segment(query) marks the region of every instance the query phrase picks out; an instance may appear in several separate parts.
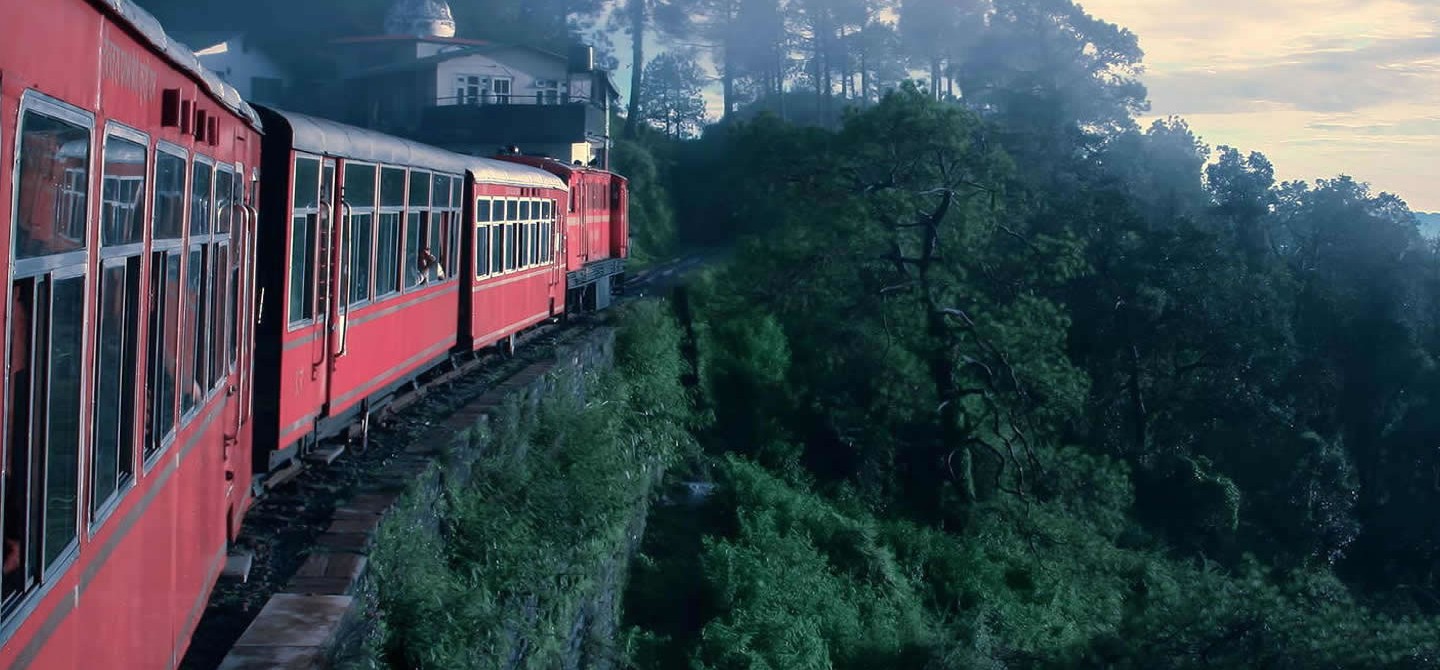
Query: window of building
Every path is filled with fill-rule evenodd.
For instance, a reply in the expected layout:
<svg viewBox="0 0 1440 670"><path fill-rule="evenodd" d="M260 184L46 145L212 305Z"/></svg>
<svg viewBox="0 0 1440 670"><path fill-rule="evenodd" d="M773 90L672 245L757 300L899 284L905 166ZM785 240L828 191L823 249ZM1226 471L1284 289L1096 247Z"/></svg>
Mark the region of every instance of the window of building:
<svg viewBox="0 0 1440 670"><path fill-rule="evenodd" d="M20 113L16 180L17 190L12 213L15 258L10 286L8 420L4 473L0 481L0 524L3 528L6 559L19 561L0 581L0 599L5 615L12 613L25 594L53 577L52 568L76 546L80 516L79 492L82 407L81 384L86 298L86 239L93 116L38 95L27 94Z"/></svg>
<svg viewBox="0 0 1440 670"><path fill-rule="evenodd" d="M536 99L538 104L548 104L550 105L559 104L560 98L559 90L560 86L559 81L551 79L537 79L535 82L535 87L537 91Z"/></svg>
<svg viewBox="0 0 1440 670"><path fill-rule="evenodd" d="M484 91L484 78L476 75L468 75L462 74L456 76L456 87L455 98L456 104L465 105L477 105L482 104L482 95Z"/></svg>
<svg viewBox="0 0 1440 670"><path fill-rule="evenodd" d="M509 104L511 101L512 85L512 80L508 78L494 78L490 82L494 99L497 104Z"/></svg>

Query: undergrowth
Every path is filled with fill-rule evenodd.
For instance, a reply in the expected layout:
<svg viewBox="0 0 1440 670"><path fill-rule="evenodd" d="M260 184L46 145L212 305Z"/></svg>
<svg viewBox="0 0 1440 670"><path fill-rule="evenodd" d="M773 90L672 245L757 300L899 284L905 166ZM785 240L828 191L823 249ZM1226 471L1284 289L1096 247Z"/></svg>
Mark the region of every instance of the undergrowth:
<svg viewBox="0 0 1440 670"><path fill-rule="evenodd" d="M603 622L615 620L626 561L655 476L689 446L689 401L679 381L685 366L678 355L679 330L663 306L639 302L618 313L615 370L590 374L577 394L570 384L542 399L531 416L516 402L495 416L484 453L473 466L469 484L444 491L435 509L420 509L416 498L407 499L381 526L372 565L378 594L378 633L373 666L429 669L559 667L564 659L609 657L612 637Z"/></svg>

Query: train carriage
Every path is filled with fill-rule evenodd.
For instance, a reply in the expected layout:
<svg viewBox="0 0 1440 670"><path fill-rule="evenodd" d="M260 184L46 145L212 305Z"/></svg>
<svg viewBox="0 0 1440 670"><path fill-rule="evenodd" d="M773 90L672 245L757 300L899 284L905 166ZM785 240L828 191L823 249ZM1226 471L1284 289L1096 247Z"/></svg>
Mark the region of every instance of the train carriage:
<svg viewBox="0 0 1440 670"><path fill-rule="evenodd" d="M563 208L569 197L564 182L550 173L528 166L476 158L469 169L471 198L466 203L471 225L467 231L465 247L469 254L466 266L471 269L467 281L469 299L462 317L462 336L474 350L505 342L522 330L563 313L566 307Z"/></svg>
<svg viewBox="0 0 1440 670"><path fill-rule="evenodd" d="M257 349L259 393L276 401L258 410L255 448L263 466L274 469L321 440L345 431L353 419L372 410L373 402L448 356L459 342L461 217L468 159L428 146L305 115L258 107L267 129L263 166L267 173L260 226L262 301Z"/></svg>
<svg viewBox="0 0 1440 670"><path fill-rule="evenodd" d="M255 186L260 148L259 119L234 91L200 68L190 51L168 39L153 18L126 0L0 0L7 38L0 45L0 240L11 256L3 271L8 371L5 377L0 519L6 553L0 595L0 667L81 668L101 660L109 667L172 667L184 652L239 520L250 500L250 436L250 320Z"/></svg>

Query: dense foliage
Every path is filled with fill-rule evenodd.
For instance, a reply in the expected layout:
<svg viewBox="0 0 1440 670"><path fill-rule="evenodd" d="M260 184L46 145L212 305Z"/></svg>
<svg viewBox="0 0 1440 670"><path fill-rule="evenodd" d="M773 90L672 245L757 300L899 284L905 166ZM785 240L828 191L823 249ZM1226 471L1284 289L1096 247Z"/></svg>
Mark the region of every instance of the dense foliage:
<svg viewBox="0 0 1440 670"><path fill-rule="evenodd" d="M1129 120L1138 105L1133 80L1079 63L1067 90L1018 85L998 68L969 75L995 80L988 103L952 104L906 86L830 131L761 116L676 147L675 194L682 237L700 242L740 237L735 260L689 286L678 302L692 336L701 411L713 419L702 433L721 491L685 525L656 521L628 603L631 662L637 667L765 668L974 667L1431 667L1440 661L1440 524L1439 445L1440 255L1403 202L1348 178L1278 183L1265 156L1202 143L1181 119L1163 119L1142 131ZM1068 2L999 2L1018 24Z"/></svg>

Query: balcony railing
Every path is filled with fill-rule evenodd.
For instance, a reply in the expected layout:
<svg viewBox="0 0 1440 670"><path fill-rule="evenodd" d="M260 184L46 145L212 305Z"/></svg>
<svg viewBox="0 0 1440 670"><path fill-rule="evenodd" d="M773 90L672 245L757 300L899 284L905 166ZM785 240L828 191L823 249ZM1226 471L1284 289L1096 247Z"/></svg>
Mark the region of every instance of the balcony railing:
<svg viewBox="0 0 1440 670"><path fill-rule="evenodd" d="M586 96L576 96L552 91L535 94L507 94L483 93L472 95L463 95L438 98L436 106L530 105L561 105L597 102Z"/></svg>

